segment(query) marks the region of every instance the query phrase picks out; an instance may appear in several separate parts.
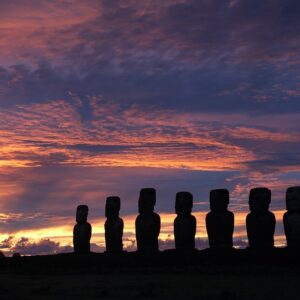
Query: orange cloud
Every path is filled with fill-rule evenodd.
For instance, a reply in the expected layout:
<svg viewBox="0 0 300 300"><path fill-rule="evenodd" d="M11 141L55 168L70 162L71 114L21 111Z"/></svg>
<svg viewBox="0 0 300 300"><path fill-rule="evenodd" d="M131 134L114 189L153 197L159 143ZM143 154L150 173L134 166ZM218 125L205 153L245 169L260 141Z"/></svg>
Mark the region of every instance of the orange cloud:
<svg viewBox="0 0 300 300"><path fill-rule="evenodd" d="M139 107L135 105L127 107L123 107L115 103L109 103L93 97L88 100L91 110L91 119L84 121L77 109L77 105L82 105L79 99L75 99L74 103L58 100L42 104L20 105L12 109L7 108L0 112L0 152L1 156L0 166L30 167L56 163L63 164L103 166L147 167L170 168L179 168L195 170L247 170L247 163L261 159L269 159L265 153L261 156L252 149L242 145L239 140L256 142L265 141L260 147L274 148L274 143L300 143L299 132L282 132L243 126L234 128L228 125L215 128L208 120L203 122L201 114L181 114L175 111ZM298 169L297 165L286 166L291 170Z"/></svg>
<svg viewBox="0 0 300 300"><path fill-rule="evenodd" d="M255 158L255 154L242 147L221 141L214 137L214 132L209 133L207 129L196 125L195 122L181 116L171 111L144 111L140 108L135 106L124 110L116 104L111 105L100 102L91 101L94 117L87 125L82 122L81 117L74 106L62 100L41 104L18 106L17 111L4 110L0 114L1 120L1 145L0 149L2 166L38 166L43 163L49 163L57 158L58 163L103 166L138 166L168 168L183 168L199 170L213 170L236 169L241 167L241 163Z"/></svg>
<svg viewBox="0 0 300 300"><path fill-rule="evenodd" d="M34 63L33 57L53 59L57 53L57 47L65 51L69 48L75 46L78 41L71 36L59 34L60 30L69 28L86 22L96 17L99 12L99 5L94 1L68 1L63 3L60 1L36 1L36 3L26 3L21 2L17 5L14 3L4 2L0 4L0 32L1 36L0 43L0 50L2 54L1 65L13 65L19 62L26 62L30 64ZM57 56L54 60L61 59ZM54 47L49 47L51 43Z"/></svg>

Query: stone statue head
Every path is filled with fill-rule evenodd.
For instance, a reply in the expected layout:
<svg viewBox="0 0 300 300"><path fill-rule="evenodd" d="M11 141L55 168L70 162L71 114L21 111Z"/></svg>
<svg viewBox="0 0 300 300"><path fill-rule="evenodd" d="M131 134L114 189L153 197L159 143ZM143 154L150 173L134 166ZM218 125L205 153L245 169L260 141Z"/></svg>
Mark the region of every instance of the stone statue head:
<svg viewBox="0 0 300 300"><path fill-rule="evenodd" d="M226 211L229 203L229 191L226 189L216 189L210 191L210 207L211 211Z"/></svg>
<svg viewBox="0 0 300 300"><path fill-rule="evenodd" d="M193 196L191 193L187 192L178 192L176 195L175 208L176 214L181 215L190 215L192 210L193 204Z"/></svg>
<svg viewBox="0 0 300 300"><path fill-rule="evenodd" d="M295 186L293 187L289 187L286 192L286 209L289 211L300 211L300 186Z"/></svg>
<svg viewBox="0 0 300 300"><path fill-rule="evenodd" d="M117 217L119 216L120 206L120 198L116 196L109 196L111 197L107 197L106 202L105 210L105 214L106 218L110 218Z"/></svg>
<svg viewBox="0 0 300 300"><path fill-rule="evenodd" d="M88 212L88 206L86 205L80 205L77 207L76 216L76 221L78 224L82 224L87 222Z"/></svg>
<svg viewBox="0 0 300 300"><path fill-rule="evenodd" d="M150 213L154 211L154 207L156 203L156 190L153 188L142 188L140 192L139 200L138 204L139 208L139 213L141 214L145 214Z"/></svg>
<svg viewBox="0 0 300 300"><path fill-rule="evenodd" d="M259 212L268 211L270 202L271 202L271 192L268 188L260 187L258 188L254 188L250 190L249 197L249 201L250 211L255 212Z"/></svg>

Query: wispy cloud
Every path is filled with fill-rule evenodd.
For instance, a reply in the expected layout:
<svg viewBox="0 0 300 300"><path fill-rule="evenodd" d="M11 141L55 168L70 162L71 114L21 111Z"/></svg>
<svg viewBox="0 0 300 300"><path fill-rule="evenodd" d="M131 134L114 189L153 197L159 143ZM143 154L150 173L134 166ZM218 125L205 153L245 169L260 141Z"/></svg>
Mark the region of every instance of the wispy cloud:
<svg viewBox="0 0 300 300"><path fill-rule="evenodd" d="M174 110L164 110L151 107L125 106L100 100L93 97L86 100L86 104L89 108L89 119L85 118L84 113L80 112L75 105L63 100L52 101L44 104L20 105L11 109L6 109L0 112L1 120L2 145L1 150L2 155L1 166L36 166L58 164L89 165L98 166L128 166L182 168L201 170L242 170L254 166L264 165L273 168L293 166L297 168L300 159L295 151L286 149L287 142L295 150L300 142L299 131L289 132L272 128L272 123L265 127L241 126L218 124L208 120L202 120L202 114L183 114Z"/></svg>

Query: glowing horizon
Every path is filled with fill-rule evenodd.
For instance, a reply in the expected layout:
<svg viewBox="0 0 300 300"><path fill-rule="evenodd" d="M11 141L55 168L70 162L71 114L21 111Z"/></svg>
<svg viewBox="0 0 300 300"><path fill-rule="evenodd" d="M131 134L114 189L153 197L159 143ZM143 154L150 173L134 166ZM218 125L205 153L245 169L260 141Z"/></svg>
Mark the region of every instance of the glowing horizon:
<svg viewBox="0 0 300 300"><path fill-rule="evenodd" d="M69 224L67 225L52 226L52 224L43 228L23 230L1 234L0 239L1 243L5 242L8 246L1 249L6 253L10 255L18 250L23 254L34 254L29 251L34 251L41 244L45 247L49 242L50 246L55 246L53 243L59 243L53 249L54 253L66 252L71 252L73 247L72 237L73 231L74 219L65 218L60 222ZM161 231L159 237L160 250L170 249L174 249L174 243L173 222L176 216L176 213L161 213ZM246 229L246 216L248 212L241 212L235 211L235 226L233 238L234 240L234 247L241 248L247 247L248 243ZM104 227L105 217L98 219L87 220L92 224L92 240L91 238L92 251L97 252L104 252L105 248ZM127 215L122 217L124 221L124 226L123 245L125 251L136 251L135 236L135 219L137 215ZM208 247L207 232L206 233L205 218L207 212L192 212L197 219L196 244L196 248L203 249ZM276 247L281 247L286 245L285 235L281 231L283 215L285 211L273 211L276 217L277 223L274 239ZM20 245L20 240L28 239L25 243ZM2 215L0 218L3 220L6 216Z"/></svg>

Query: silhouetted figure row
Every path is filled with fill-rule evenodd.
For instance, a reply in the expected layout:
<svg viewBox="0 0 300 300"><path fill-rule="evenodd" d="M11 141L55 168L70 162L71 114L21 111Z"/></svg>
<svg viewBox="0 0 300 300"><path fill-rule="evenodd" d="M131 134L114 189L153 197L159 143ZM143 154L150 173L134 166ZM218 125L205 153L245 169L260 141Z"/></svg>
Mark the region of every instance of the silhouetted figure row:
<svg viewBox="0 0 300 300"><path fill-rule="evenodd" d="M250 248L269 248L274 247L274 235L276 223L275 215L269 211L269 207L271 200L271 191L264 187L251 189L249 196L249 202L250 212L247 216L246 221L247 234ZM229 191L225 189L218 189L210 191L210 211L206 216L206 226L210 248L233 248L234 214L228 210L229 198ZM145 253L152 253L159 250L158 238L161 226L160 216L153 211L156 203L156 191L152 188L145 188L140 191L138 204L139 214L136 219L135 224L137 247L137 251ZM177 216L174 221L174 226L175 248L182 251L189 251L195 249L195 239L197 222L195 217L191 214L193 206L193 197L191 193L187 192L180 192L176 194L175 209ZM105 209L105 215L107 219L105 223L105 232L106 250L110 253L120 253L123 249L122 238L124 225L123 221L119 216L120 207L121 205L119 197L107 197ZM287 188L286 197L286 205L287 211L284 216L283 221L288 247L300 247L300 186ZM74 228L73 240L74 246L74 252L81 253L88 253L90 249L91 225L87 222L88 208L86 205L78 205L76 215L76 224Z"/></svg>

